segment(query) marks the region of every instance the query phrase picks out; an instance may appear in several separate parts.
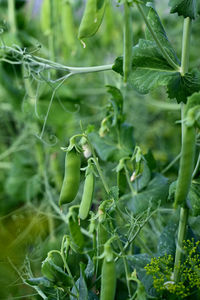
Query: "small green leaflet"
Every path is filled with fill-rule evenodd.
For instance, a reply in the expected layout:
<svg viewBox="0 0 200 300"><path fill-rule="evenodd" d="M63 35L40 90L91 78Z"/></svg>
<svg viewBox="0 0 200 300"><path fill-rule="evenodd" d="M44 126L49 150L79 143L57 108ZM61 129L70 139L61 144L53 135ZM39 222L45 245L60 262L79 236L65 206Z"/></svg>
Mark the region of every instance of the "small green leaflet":
<svg viewBox="0 0 200 300"><path fill-rule="evenodd" d="M197 5L196 0L170 0L169 3L169 4L171 7L170 13L178 13L179 16L183 16L184 18L189 17L192 19L195 19L197 14Z"/></svg>
<svg viewBox="0 0 200 300"><path fill-rule="evenodd" d="M79 29L78 36L79 39L82 39L90 37L94 35L98 30L102 22L105 10L107 0L87 0L87 1L84 12Z"/></svg>

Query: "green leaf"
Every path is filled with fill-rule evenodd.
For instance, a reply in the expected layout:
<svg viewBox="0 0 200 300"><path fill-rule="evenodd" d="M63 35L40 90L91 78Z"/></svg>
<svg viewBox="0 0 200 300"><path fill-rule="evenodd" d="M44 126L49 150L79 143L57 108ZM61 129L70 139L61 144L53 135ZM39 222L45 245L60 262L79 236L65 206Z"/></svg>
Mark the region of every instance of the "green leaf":
<svg viewBox="0 0 200 300"><path fill-rule="evenodd" d="M168 39L167 35L159 17L154 7L153 3L149 2L145 5L149 7L150 7L147 18L149 22L154 33L165 49L168 53L169 55L174 61L175 62L179 64L180 63L172 46ZM147 27L146 26L145 35L147 40L154 41L152 35Z"/></svg>
<svg viewBox="0 0 200 300"><path fill-rule="evenodd" d="M112 197L116 203L117 202L119 198L119 190L118 186L115 186L111 187L111 188L109 192L109 196L110 200Z"/></svg>
<svg viewBox="0 0 200 300"><path fill-rule="evenodd" d="M184 18L189 17L192 19L195 19L197 15L197 5L196 0L170 0L169 3L169 4L171 7L170 13L178 13L179 16L183 16Z"/></svg>
<svg viewBox="0 0 200 300"><path fill-rule="evenodd" d="M162 205L166 200L167 199L169 186L168 179L160 174L156 174L155 176L149 183L145 190L127 199L122 199L120 202L120 206L126 207L135 214L141 213L142 212L146 210L150 205L152 209L155 209L158 205L160 201Z"/></svg>
<svg viewBox="0 0 200 300"><path fill-rule="evenodd" d="M173 77L176 72L172 68L164 58L154 42L142 39L140 39L138 44L133 48L132 71L129 78L130 83L136 91L142 94L147 94L151 90L159 86L166 86ZM113 70L123 75L123 61L122 57L118 57L113 66Z"/></svg>
<svg viewBox="0 0 200 300"><path fill-rule="evenodd" d="M167 89L168 95L170 99L174 99L173 98L177 99L178 103L182 102L186 103L187 101L188 96L189 96L196 92L200 91L200 74L196 72L191 73L187 73L183 76L182 77L180 73L176 72L172 77L168 84Z"/></svg>
<svg viewBox="0 0 200 300"><path fill-rule="evenodd" d="M177 229L177 223L174 223L172 222L166 226L161 234L159 238L158 245L158 256L164 256L165 254L170 255L174 255L176 249L175 238L176 233Z"/></svg>
<svg viewBox="0 0 200 300"><path fill-rule="evenodd" d="M196 180L192 182L190 189L188 199L189 197L189 202L191 207L191 211L193 216L199 216L200 214L200 180L196 181Z"/></svg>
<svg viewBox="0 0 200 300"><path fill-rule="evenodd" d="M62 268L56 265L53 260L49 255L42 263L42 265L41 270L43 275L50 281L51 281L57 286L66 288L72 286L72 279L64 272Z"/></svg>
<svg viewBox="0 0 200 300"><path fill-rule="evenodd" d="M86 283L84 278L83 273L82 267L81 266L80 276L78 280L77 279L76 284L77 289L75 288L75 285L72 289L71 292L75 295L77 295L77 296L77 297L70 296L70 300L76 300L78 296L78 300L79 299L82 300L88 300L88 291ZM78 292L79 296L77 294L77 290L78 289Z"/></svg>
<svg viewBox="0 0 200 300"><path fill-rule="evenodd" d="M133 151L135 143L134 144L133 133L133 128L131 125L123 123L120 127L120 129L115 128L111 128L108 134L103 137L101 137L95 132L90 133L89 136L91 142L95 148L99 157L103 160L106 161L117 161L121 158L125 156L131 155Z"/></svg>
<svg viewBox="0 0 200 300"><path fill-rule="evenodd" d="M152 277L146 274L146 270L144 268L146 265L150 263L151 259L151 257L147 254L138 254L134 255L128 255L127 258L129 265L130 266L132 270L136 269L139 280L142 282L145 288L147 294L154 297L156 296L156 292L154 288L153 287L153 281Z"/></svg>
<svg viewBox="0 0 200 300"><path fill-rule="evenodd" d="M98 0L87 0L87 1L84 12L79 29L78 36L79 39L87 38L93 36L98 30L102 22L105 10L107 0L102 1Z"/></svg>
<svg viewBox="0 0 200 300"><path fill-rule="evenodd" d="M135 180L133 184L134 188L135 189L139 191L146 187L148 184L151 178L151 173L146 161L142 162L142 167L141 165L142 171L141 175L139 175L139 177Z"/></svg>
<svg viewBox="0 0 200 300"><path fill-rule="evenodd" d="M87 266L85 270L85 275L87 279L91 279L94 274L94 265L92 260L88 254L87 258L88 256L88 261Z"/></svg>
<svg viewBox="0 0 200 300"><path fill-rule="evenodd" d="M12 164L6 183L5 188L6 192L10 197L22 200L22 201L26 201L28 199L26 198L31 199L38 194L41 190L41 184L42 182L39 174L36 174L37 171L34 159L29 153L25 151L21 151L14 154L14 158Z"/></svg>
<svg viewBox="0 0 200 300"><path fill-rule="evenodd" d="M47 279L48 278L43 277L39 277L37 278L30 278L26 280L26 284L27 283L32 286L38 286L51 287L53 286L52 282Z"/></svg>

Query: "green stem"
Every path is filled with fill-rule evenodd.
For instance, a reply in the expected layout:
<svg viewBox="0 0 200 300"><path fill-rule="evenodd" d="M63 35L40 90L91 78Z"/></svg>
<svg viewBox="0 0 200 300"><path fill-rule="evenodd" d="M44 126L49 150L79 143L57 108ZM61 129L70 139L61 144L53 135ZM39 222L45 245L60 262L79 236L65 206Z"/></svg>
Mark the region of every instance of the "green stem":
<svg viewBox="0 0 200 300"><path fill-rule="evenodd" d="M188 216L188 208L186 207L181 207L180 214L179 224L178 233L178 239L176 249L175 261L174 266L174 281L177 282L178 282L179 278L179 274L181 258L183 251L182 246L183 248L183 242L185 238L187 226Z"/></svg>
<svg viewBox="0 0 200 300"><path fill-rule="evenodd" d="M8 0L8 20L10 25L10 29L13 34L16 34L17 30L16 22L15 13L15 0Z"/></svg>
<svg viewBox="0 0 200 300"><path fill-rule="evenodd" d="M107 184L102 171L100 165L98 161L98 159L95 153L94 149L87 136L84 137L88 140L87 141L89 146L90 147L93 158L95 164L100 177L103 184L105 190L108 195L109 193L109 188Z"/></svg>
<svg viewBox="0 0 200 300"><path fill-rule="evenodd" d="M126 166L124 166L125 173L127 182L129 186L131 192L133 196L137 194L137 191L134 189L132 184L131 183L129 174L128 170Z"/></svg>
<svg viewBox="0 0 200 300"><path fill-rule="evenodd" d="M132 25L131 10L127 2L128 1L125 1L124 6L124 53L123 66L124 78L124 82L127 83L128 77L131 71L132 59Z"/></svg>
<svg viewBox="0 0 200 300"><path fill-rule="evenodd" d="M106 65L99 66L87 67L67 67L70 72L70 73L74 74L83 73L90 73L104 71L112 70L113 64L110 64Z"/></svg>
<svg viewBox="0 0 200 300"><path fill-rule="evenodd" d="M178 233L178 238L175 257L174 270L174 281L178 283L179 277L179 272L180 268L179 267L181 260L183 250L182 248L186 233L188 218L188 208L185 204L184 207L181 207L180 212L179 224ZM190 18L185 18L184 20L183 31L182 48L181 67L181 71L182 77L187 71L188 73L189 61L190 38L191 34L191 24L192 22ZM185 108L183 104L182 105L181 109L182 127L182 147L184 144L184 139L185 123L183 122L184 118L184 112ZM184 199L184 200L186 204L186 199Z"/></svg>
<svg viewBox="0 0 200 300"><path fill-rule="evenodd" d="M163 174L167 172L180 158L181 157L181 153L179 153L167 166L163 169L161 173Z"/></svg>
<svg viewBox="0 0 200 300"><path fill-rule="evenodd" d="M189 52L190 44L191 30L192 20L188 17L184 19L183 31L182 48L181 66L181 73L182 77L187 71L188 73L189 59Z"/></svg>
<svg viewBox="0 0 200 300"><path fill-rule="evenodd" d="M129 276L128 266L127 259L124 252L121 240L120 239L118 235L117 238L117 243L120 250L120 252L122 255L122 256L124 267L126 277L127 285L128 293L130 299L131 296L131 289L130 285ZM110 225L113 231L114 232L115 232L112 222L110 222Z"/></svg>
<svg viewBox="0 0 200 300"><path fill-rule="evenodd" d="M145 23L149 30L153 38L160 50L163 56L167 61L172 68L177 71L180 71L180 67L173 61L164 48L154 32L143 10L142 6L138 3L136 3L138 9L143 18Z"/></svg>

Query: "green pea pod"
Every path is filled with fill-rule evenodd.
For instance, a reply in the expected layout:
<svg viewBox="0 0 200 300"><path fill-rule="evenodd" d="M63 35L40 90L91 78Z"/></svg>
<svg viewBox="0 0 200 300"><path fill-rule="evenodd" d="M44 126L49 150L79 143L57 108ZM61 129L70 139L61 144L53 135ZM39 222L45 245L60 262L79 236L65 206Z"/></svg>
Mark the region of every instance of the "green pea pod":
<svg viewBox="0 0 200 300"><path fill-rule="evenodd" d="M87 172L85 181L84 186L83 194L79 210L79 216L82 220L86 219L89 213L93 197L94 189L94 183L95 179L93 170L89 170L91 171Z"/></svg>
<svg viewBox="0 0 200 300"><path fill-rule="evenodd" d="M193 168L194 166L195 152L196 134L194 126L190 126L184 125L183 135L182 152L181 156L179 173L175 195L175 201L174 205L175 209L178 205L185 205L187 196L188 194L191 183L192 177Z"/></svg>
<svg viewBox="0 0 200 300"><path fill-rule="evenodd" d="M42 4L41 11L40 20L41 28L43 32L45 35L49 35L51 31L51 19L50 4L50 0L44 0Z"/></svg>
<svg viewBox="0 0 200 300"><path fill-rule="evenodd" d="M67 152L65 160L65 173L63 182L60 195L59 201L59 205L66 204L72 202L75 198L77 194L79 188L80 180L80 172L81 160L80 153L77 152L75 148L74 147L71 151Z"/></svg>
<svg viewBox="0 0 200 300"><path fill-rule="evenodd" d="M72 239L72 241L74 245L73 250L75 250L77 252L82 252L85 243L83 234L82 233L80 227L78 223L78 218L76 213L74 212L70 212L68 216L68 223L69 227L70 235Z"/></svg>
<svg viewBox="0 0 200 300"><path fill-rule="evenodd" d="M116 286L116 268L115 264L111 247L109 244L106 244L104 248L105 248L104 253L104 258L102 267L101 278L101 287L100 300L114 300L115 296Z"/></svg>
<svg viewBox="0 0 200 300"><path fill-rule="evenodd" d="M67 47L73 48L75 44L75 40L74 23L72 9L71 5L69 0L65 0L63 4L62 3L61 20L61 25L63 37L63 39Z"/></svg>
<svg viewBox="0 0 200 300"><path fill-rule="evenodd" d="M79 29L78 36L79 39L87 38L94 35L98 30L102 22L105 10L107 0L102 1L98 0L87 0L86 6L84 12Z"/></svg>

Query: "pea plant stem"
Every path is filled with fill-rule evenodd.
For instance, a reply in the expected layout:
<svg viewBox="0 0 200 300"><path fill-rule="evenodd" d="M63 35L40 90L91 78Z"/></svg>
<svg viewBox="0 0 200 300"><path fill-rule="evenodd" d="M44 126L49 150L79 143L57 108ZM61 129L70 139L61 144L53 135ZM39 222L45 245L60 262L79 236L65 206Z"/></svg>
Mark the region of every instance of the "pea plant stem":
<svg viewBox="0 0 200 300"><path fill-rule="evenodd" d="M16 23L15 12L15 0L8 0L8 18L11 32L14 34L16 33L17 29Z"/></svg>
<svg viewBox="0 0 200 300"><path fill-rule="evenodd" d="M172 68L177 71L180 71L180 67L173 61L164 48L154 32L151 25L148 20L142 7L139 3L136 3L136 5L139 11L143 18L145 23L151 34L153 38L161 52L163 56L167 61Z"/></svg>
<svg viewBox="0 0 200 300"><path fill-rule="evenodd" d="M179 266L180 264L183 251L182 246L183 248L183 242L185 238L188 220L188 208L186 205L186 199L183 199L185 204L180 210L179 224L178 231L178 236L176 250L175 256L174 271L174 281L178 283L179 277L179 270L180 270ZM182 77L187 71L188 73L189 61L189 54L190 44L191 22L192 22L190 18L185 18L184 21L183 29L182 50L181 67L181 71ZM183 122L184 118L184 112L185 108L183 103L181 108L182 128L182 148L184 144L184 137L185 123Z"/></svg>
<svg viewBox="0 0 200 300"><path fill-rule="evenodd" d="M131 69L132 59L132 24L131 9L127 2L128 1L125 1L124 6L124 56L123 63L124 79L124 83L127 83L128 77L130 73Z"/></svg>
<svg viewBox="0 0 200 300"><path fill-rule="evenodd" d="M100 177L103 184L105 190L108 195L109 193L109 188L107 184L102 171L100 165L98 161L98 159L96 155L93 147L89 140L88 136L85 136L87 140L89 147L90 147L93 158L95 164Z"/></svg>
<svg viewBox="0 0 200 300"><path fill-rule="evenodd" d="M182 77L187 71L188 73L189 61L189 50L190 46L191 28L192 22L190 18L188 17L184 19L183 31L182 48L181 66L181 73Z"/></svg>
<svg viewBox="0 0 200 300"><path fill-rule="evenodd" d="M174 267L174 281L178 283L179 277L180 264L183 251L182 246L183 248L183 242L185 238L187 225L188 217L188 208L186 207L181 207L180 212L179 224L178 231L178 238L176 248L175 260Z"/></svg>

